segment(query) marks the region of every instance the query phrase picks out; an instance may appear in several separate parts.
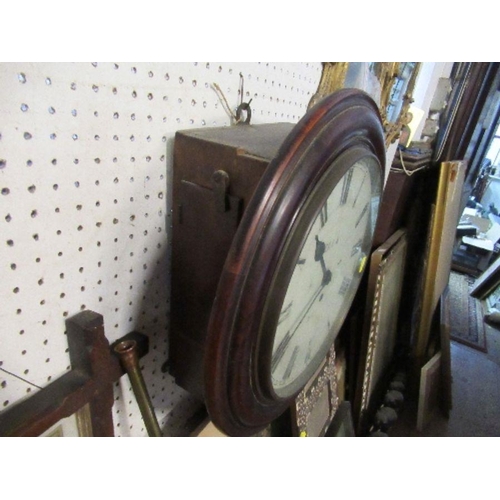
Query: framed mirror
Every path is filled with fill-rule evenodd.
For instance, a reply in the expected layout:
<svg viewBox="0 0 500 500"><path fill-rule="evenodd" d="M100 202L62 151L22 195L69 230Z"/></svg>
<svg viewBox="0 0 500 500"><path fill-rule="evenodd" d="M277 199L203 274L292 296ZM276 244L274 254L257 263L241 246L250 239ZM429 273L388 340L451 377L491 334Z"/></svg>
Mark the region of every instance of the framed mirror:
<svg viewBox="0 0 500 500"><path fill-rule="evenodd" d="M322 65L322 73L317 91L313 96L309 104L309 109L327 95L342 88L358 88L368 93L378 105L384 127L386 147L397 140L403 127L409 123L412 117L409 111L410 106L413 101L413 94L421 63L412 62L325 62Z"/></svg>
<svg viewBox="0 0 500 500"><path fill-rule="evenodd" d="M410 106L413 101L413 94L420 67L420 63L414 62L393 62L391 63L374 63L374 70L377 75L382 87L381 100L379 104L386 136L386 145L388 146L396 140L404 126L409 124L412 117L409 111Z"/></svg>

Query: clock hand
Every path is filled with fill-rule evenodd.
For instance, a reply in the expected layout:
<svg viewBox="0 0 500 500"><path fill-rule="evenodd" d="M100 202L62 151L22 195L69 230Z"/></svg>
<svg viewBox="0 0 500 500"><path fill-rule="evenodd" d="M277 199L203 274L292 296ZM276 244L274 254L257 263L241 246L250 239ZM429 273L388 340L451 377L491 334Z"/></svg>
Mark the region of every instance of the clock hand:
<svg viewBox="0 0 500 500"><path fill-rule="evenodd" d="M326 250L326 246L324 242L320 241L316 234L315 240L316 238L315 260L320 262L322 268L323 274L323 279L322 284L326 285L331 281L332 275L331 271L327 269L324 260L324 254Z"/></svg>
<svg viewBox="0 0 500 500"><path fill-rule="evenodd" d="M301 325L307 314L325 286L331 281L332 275L331 271L327 269L324 260L324 254L326 250L326 246L324 242L320 241L317 235L316 236L315 261L319 261L321 265L323 273L322 282L307 303L290 330L286 334L280 342L274 351L271 362L271 371L274 372L287 349L288 344Z"/></svg>
<svg viewBox="0 0 500 500"><path fill-rule="evenodd" d="M290 330L286 334L280 342L274 351L272 355L271 366L271 371L274 372L287 349L288 344L302 323L310 309L325 286L326 285L322 283L318 288L310 299L297 319Z"/></svg>

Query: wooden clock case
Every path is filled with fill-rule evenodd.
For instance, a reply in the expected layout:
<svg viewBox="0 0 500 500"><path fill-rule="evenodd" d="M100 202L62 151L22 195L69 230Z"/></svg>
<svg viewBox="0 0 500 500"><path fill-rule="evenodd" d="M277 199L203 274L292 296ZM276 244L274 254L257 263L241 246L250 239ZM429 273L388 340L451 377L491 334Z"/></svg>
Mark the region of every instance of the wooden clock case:
<svg viewBox="0 0 500 500"><path fill-rule="evenodd" d="M170 370L178 385L203 400L203 363L206 334L213 303L224 263L242 216L262 175L282 143L294 126L289 123L254 125L243 124L230 127L198 129L178 132L175 137L173 183L172 272L171 289Z"/></svg>

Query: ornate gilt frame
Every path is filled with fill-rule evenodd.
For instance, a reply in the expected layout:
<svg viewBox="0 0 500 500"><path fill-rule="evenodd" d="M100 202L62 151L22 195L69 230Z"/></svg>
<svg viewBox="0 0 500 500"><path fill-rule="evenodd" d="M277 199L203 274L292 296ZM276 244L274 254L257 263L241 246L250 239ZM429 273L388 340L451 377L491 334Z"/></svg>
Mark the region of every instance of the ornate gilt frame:
<svg viewBox="0 0 500 500"><path fill-rule="evenodd" d="M311 99L308 106L308 109L312 108L315 104L328 95L340 89L344 88L344 84L349 64L348 62L322 62L322 72L318 88L316 92Z"/></svg>
<svg viewBox="0 0 500 500"><path fill-rule="evenodd" d="M380 109L386 137L386 144L387 146L396 141L403 127L411 122L411 116L409 112L410 107L413 101L413 94L421 63L416 63L414 68L410 76L402 97L401 109L395 121L389 121L387 114L387 110L390 102L392 90L404 63L398 62L393 62L389 63L376 63L374 68L382 88L381 96Z"/></svg>
<svg viewBox="0 0 500 500"><path fill-rule="evenodd" d="M387 111L394 85L402 68L405 63L399 62L377 62L373 64L373 71L380 85L380 95L379 110L381 115L384 128L387 147L396 141L403 127L411 121L411 117L409 111L410 106L413 101L413 94L421 63L417 62L409 78L405 89L402 96L400 111L395 121L389 121ZM322 73L317 91L311 99L308 107L311 108L324 97L344 87L347 73L350 63L346 62L322 62Z"/></svg>

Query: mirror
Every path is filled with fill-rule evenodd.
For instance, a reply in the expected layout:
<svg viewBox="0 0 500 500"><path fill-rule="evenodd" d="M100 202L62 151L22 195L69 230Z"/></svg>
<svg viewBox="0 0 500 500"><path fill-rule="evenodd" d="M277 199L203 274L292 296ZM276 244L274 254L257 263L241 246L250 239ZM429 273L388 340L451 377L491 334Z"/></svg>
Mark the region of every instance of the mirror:
<svg viewBox="0 0 500 500"><path fill-rule="evenodd" d="M386 145L388 146L396 140L404 126L412 120L409 111L410 106L413 101L413 92L420 67L420 63L414 62L398 62L396 63L375 63L375 71L378 76L382 86L383 92L380 107L383 122L386 135Z"/></svg>
<svg viewBox="0 0 500 500"><path fill-rule="evenodd" d="M421 62L324 62L321 77L317 91L313 96L309 104L309 108L327 95L341 88L357 88L365 91L372 97L379 107L386 138L386 147L396 141L403 127L411 121L409 109L414 97L412 97Z"/></svg>

